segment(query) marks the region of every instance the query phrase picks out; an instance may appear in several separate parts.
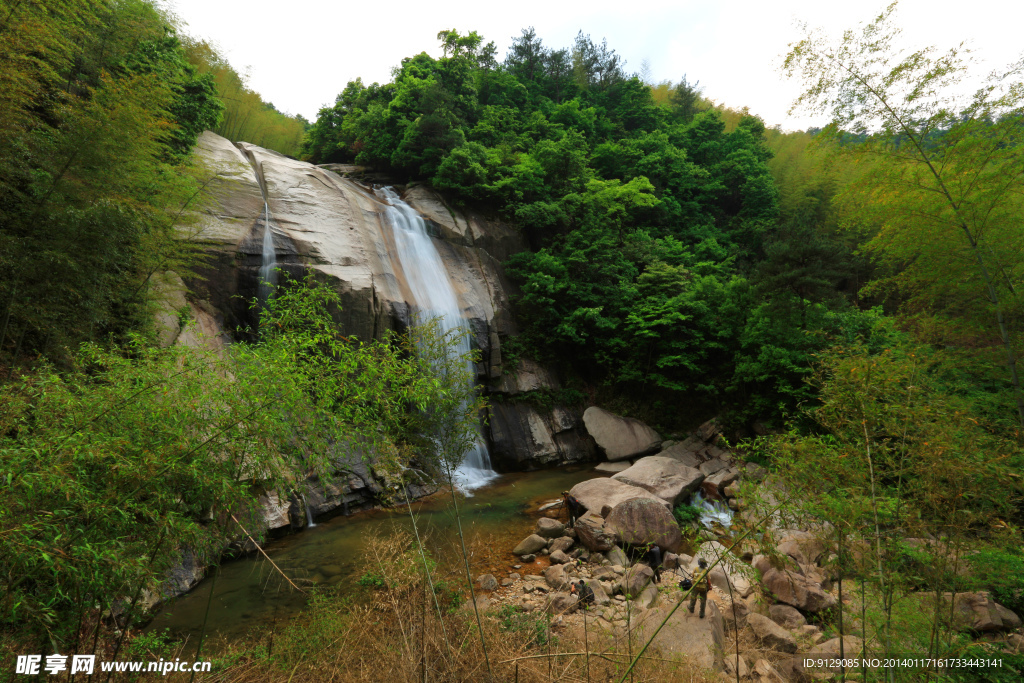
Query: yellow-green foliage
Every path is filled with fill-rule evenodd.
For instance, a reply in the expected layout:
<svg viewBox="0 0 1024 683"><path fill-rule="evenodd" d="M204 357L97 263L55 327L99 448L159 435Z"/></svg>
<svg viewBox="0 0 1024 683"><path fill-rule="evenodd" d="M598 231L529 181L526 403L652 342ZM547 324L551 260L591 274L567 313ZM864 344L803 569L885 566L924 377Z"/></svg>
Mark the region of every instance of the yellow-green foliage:
<svg viewBox="0 0 1024 683"><path fill-rule="evenodd" d="M280 112L270 103L264 101L261 95L250 88L245 74L240 74L213 45L203 40L186 40L185 45L189 61L202 73L212 73L218 93L226 107L222 123L213 131L233 141L246 141L291 156L297 156L308 123L300 116L293 116Z"/></svg>

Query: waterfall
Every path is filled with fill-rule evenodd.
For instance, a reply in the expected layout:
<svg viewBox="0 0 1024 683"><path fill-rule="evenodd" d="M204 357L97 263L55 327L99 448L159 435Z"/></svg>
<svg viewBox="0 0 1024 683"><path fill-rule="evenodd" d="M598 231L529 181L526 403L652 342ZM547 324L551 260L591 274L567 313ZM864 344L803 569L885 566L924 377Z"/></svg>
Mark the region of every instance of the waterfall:
<svg viewBox="0 0 1024 683"><path fill-rule="evenodd" d="M392 231L397 253L398 265L404 274L418 312L427 318L438 318L443 332L460 330L460 343L456 350L458 354L468 354L470 350L468 325L462 314L454 289L443 262L427 230L426 223L416 211L402 200L391 187L377 188L374 193L386 203L387 222ZM483 436L478 432L476 445L466 456L456 473L457 482L465 492L483 485L498 476L491 466L488 450ZM471 361L466 365L472 378L476 372Z"/></svg>
<svg viewBox="0 0 1024 683"><path fill-rule="evenodd" d="M307 528L312 528L317 526L314 521L311 512L310 507L304 495L305 494L300 494L305 511L306 515L307 523Z"/></svg>
<svg viewBox="0 0 1024 683"><path fill-rule="evenodd" d="M708 526L712 523L717 523L727 528L730 526L733 516L733 512L728 506L717 500L706 500L700 491L696 491L691 498L690 505L701 510L701 516L700 520L703 525Z"/></svg>
<svg viewBox="0 0 1024 683"><path fill-rule="evenodd" d="M271 226L272 220L268 205L265 200L263 217L264 225L261 265L259 272L259 299L264 302L268 300L272 293L276 284L277 275L276 268L276 253Z"/></svg>

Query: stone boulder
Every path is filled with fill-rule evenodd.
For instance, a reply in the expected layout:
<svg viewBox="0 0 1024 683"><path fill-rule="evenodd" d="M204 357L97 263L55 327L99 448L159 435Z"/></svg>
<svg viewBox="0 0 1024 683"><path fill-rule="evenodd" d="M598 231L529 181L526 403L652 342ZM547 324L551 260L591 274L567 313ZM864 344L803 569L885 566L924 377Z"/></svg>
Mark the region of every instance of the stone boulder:
<svg viewBox="0 0 1024 683"><path fill-rule="evenodd" d="M796 653L798 647L795 638L785 629L770 619L759 614L753 613L748 616L748 623L758 641L763 645L773 650L788 653Z"/></svg>
<svg viewBox="0 0 1024 683"><path fill-rule="evenodd" d="M605 556L612 566L617 565L624 567L628 567L630 563L624 551L619 546L615 546L605 553Z"/></svg>
<svg viewBox="0 0 1024 683"><path fill-rule="evenodd" d="M649 543L659 546L663 552L676 552L680 549L682 537L679 527L671 513L660 503L650 499L633 499L617 504L606 519L606 527L610 529L625 543L635 546L641 546Z"/></svg>
<svg viewBox="0 0 1024 683"><path fill-rule="evenodd" d="M555 550L550 553L549 559L552 564L566 564L572 562L572 558L563 551L561 550Z"/></svg>
<svg viewBox="0 0 1024 683"><path fill-rule="evenodd" d="M543 573L544 580L551 589L558 590L568 590L571 579L567 571L568 566L564 564L559 564L546 567Z"/></svg>
<svg viewBox="0 0 1024 683"><path fill-rule="evenodd" d="M568 613L574 609L576 604L576 598L567 592L561 591L557 591L550 594L545 605L545 610L552 614L564 614Z"/></svg>
<svg viewBox="0 0 1024 683"><path fill-rule="evenodd" d="M787 530L780 535L780 540L776 547L777 552L791 558L799 565L809 565L818 564L824 554L824 544L814 535L806 531L792 530Z"/></svg>
<svg viewBox="0 0 1024 683"><path fill-rule="evenodd" d="M728 464L720 459L716 458L700 464L699 469L706 477L709 477L720 471L728 469Z"/></svg>
<svg viewBox="0 0 1024 683"><path fill-rule="evenodd" d="M605 528L605 519L592 512L588 512L576 521L574 529L580 542L591 551L604 552L612 549L616 542L614 531Z"/></svg>
<svg viewBox="0 0 1024 683"><path fill-rule="evenodd" d="M566 536L554 539L551 543L549 549L552 553L556 551L560 551L567 552L574 544L574 539Z"/></svg>
<svg viewBox="0 0 1024 683"><path fill-rule="evenodd" d="M594 604L598 606L606 606L612 601L599 580L595 578L585 579L584 583L592 590L594 597Z"/></svg>
<svg viewBox="0 0 1024 683"><path fill-rule="evenodd" d="M674 458L658 456L647 456L638 460L629 468L613 476L611 478L633 486L642 488L667 501L674 507L689 498L691 494L699 488L705 476L698 470L684 465Z"/></svg>
<svg viewBox="0 0 1024 683"><path fill-rule="evenodd" d="M536 524L535 534L542 537L552 539L562 537L565 531L565 526L561 521L546 517L541 517Z"/></svg>
<svg viewBox="0 0 1024 683"><path fill-rule="evenodd" d="M487 591L492 591L497 590L498 586L497 579L491 574L484 574L477 578L481 589Z"/></svg>
<svg viewBox="0 0 1024 683"><path fill-rule="evenodd" d="M814 613L831 608L835 605L835 598L823 590L820 585L793 571L770 568L762 578L762 587L778 601L796 608L803 612L810 612Z"/></svg>
<svg viewBox="0 0 1024 683"><path fill-rule="evenodd" d="M513 554L520 555L534 554L547 547L548 540L536 534L532 534L519 543L513 550Z"/></svg>
<svg viewBox="0 0 1024 683"><path fill-rule="evenodd" d="M737 481L740 475L739 471L734 469L725 469L717 472L707 477L702 483L700 487L706 493L713 490L715 498L723 498L727 497L726 490L727 487Z"/></svg>
<svg viewBox="0 0 1024 683"><path fill-rule="evenodd" d="M743 600L736 596L734 601L730 602L727 595L721 606L723 619L727 632L731 633L735 630L741 630L747 625L749 616L751 612L749 605Z"/></svg>
<svg viewBox="0 0 1024 683"><path fill-rule="evenodd" d="M648 566L641 564L637 564L627 569L625 574L620 580L617 585L618 591L629 597L635 598L639 596L644 589L648 586L653 585L653 572Z"/></svg>
<svg viewBox="0 0 1024 683"><path fill-rule="evenodd" d="M693 443L691 439L685 442L674 444L657 453L657 457L666 457L675 460L685 466L697 469L703 460L696 451L699 447L704 446L702 442Z"/></svg>
<svg viewBox="0 0 1024 683"><path fill-rule="evenodd" d="M786 629L793 630L806 625L806 620L800 612L791 606L782 604L778 604L769 606L769 615L772 621Z"/></svg>
<svg viewBox="0 0 1024 683"><path fill-rule="evenodd" d="M617 461L654 452L660 446L662 439L654 430L637 420L616 415L592 405L584 411L583 420L587 431L594 439L600 449L609 461Z"/></svg>
<svg viewBox="0 0 1024 683"><path fill-rule="evenodd" d="M960 630L978 632L982 633L1005 630L1012 630L1021 626L1021 620L1015 613L992 600L988 593L984 592L960 593L954 597L954 622ZM949 605L949 595L943 595L945 605Z"/></svg>
<svg viewBox="0 0 1024 683"><path fill-rule="evenodd" d="M664 506L667 511L671 511L671 506L669 502L656 496L645 489L627 484L611 478L596 478L581 482L573 487L570 492L589 512L600 513L605 506L612 508L623 502L636 498L644 498L653 500Z"/></svg>

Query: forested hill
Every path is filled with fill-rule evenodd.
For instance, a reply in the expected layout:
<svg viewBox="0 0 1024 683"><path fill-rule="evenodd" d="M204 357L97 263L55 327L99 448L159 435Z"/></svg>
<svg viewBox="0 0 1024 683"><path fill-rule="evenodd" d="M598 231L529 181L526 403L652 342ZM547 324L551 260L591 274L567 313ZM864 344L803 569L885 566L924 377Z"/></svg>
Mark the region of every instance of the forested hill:
<svg viewBox="0 0 1024 683"><path fill-rule="evenodd" d="M495 47L474 33L440 32L444 56L436 60L424 53L403 60L390 84L350 82L330 108L322 109L306 140L305 153L316 162L346 161L386 170L397 178L428 181L457 200L499 213L520 226L534 249L507 264L523 293L517 305L528 352L562 360L585 378L639 396L670 422L680 401L742 412L746 418L777 417L809 395L803 381L813 353L829 344L829 336L868 334L876 318L853 307L840 292L858 266L849 247L827 231L815 230L804 200L790 195L782 205L770 167L772 155L764 123L754 116L713 107L685 77L678 85L652 87L628 73L614 49L581 33L570 48L548 49L531 27L513 40L504 64L495 63ZM809 195L822 187L808 182L796 192ZM800 252L776 243L784 238Z"/></svg>
<svg viewBox="0 0 1024 683"><path fill-rule="evenodd" d="M84 340L122 340L128 332L149 326L151 276L168 269L187 273L190 247L175 228L186 210L197 208L209 179L190 155L199 134L208 129L296 154L306 125L301 119L281 114L245 85L245 80L208 44L180 33L172 18L146 0L56 0L0 3L0 353L7 359L39 358L64 359Z"/></svg>

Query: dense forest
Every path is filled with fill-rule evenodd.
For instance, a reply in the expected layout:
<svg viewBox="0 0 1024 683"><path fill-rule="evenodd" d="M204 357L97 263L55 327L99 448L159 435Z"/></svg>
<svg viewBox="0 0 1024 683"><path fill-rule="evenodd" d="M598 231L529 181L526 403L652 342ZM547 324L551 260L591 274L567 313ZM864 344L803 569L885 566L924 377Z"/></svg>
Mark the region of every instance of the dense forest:
<svg viewBox="0 0 1024 683"><path fill-rule="evenodd" d="M997 75L966 97L952 94L969 72L965 55L926 50L901 56L890 50L892 7L865 30L832 45L813 35L790 47L783 71L806 84L799 105L829 117L824 128L790 132L708 100L696 82L650 83L632 73L613 47L581 32L570 47L550 47L529 27L513 38L504 56L477 32L440 31L440 58L423 53L404 58L388 84L350 82L312 123L267 103L210 41L184 34L174 19L147 0L0 0L0 652L182 652L157 639L128 638L149 616L138 603L189 552L212 568L248 524L256 496L291 489L298 470L330 478L339 451L354 444L407 477L411 464L447 479L473 441L483 399L473 394L456 338L431 324L373 341L344 336L332 316L341 298L313 278L293 279L253 310L260 328L225 351L158 344L154 321L164 274L189 275L200 261L192 224L214 178L191 151L205 129L319 164L339 162L367 167L405 185L427 184L451 202L512 227L528 247L502 264L517 289L513 305L520 334L500 339L506 365L528 358L559 368L569 400L603 405L677 435L717 416L728 447L770 472L787 512L828 537L841 598L844 575L891 633L902 596L986 589L1007 608L1024 613L1023 497L1024 400L1020 385L1024 227L1024 93L1019 66ZM466 644L460 666L487 656L488 639L532 656L550 644L550 630L508 612L501 621L467 622L458 608L472 584L466 546L446 585L432 583L438 561L418 538L395 543L396 576L430 595L449 651L447 627ZM348 597L312 599L314 619L281 635L279 654L244 652L258 681L295 673L306 655L362 628ZM916 633L940 650L975 647L926 623ZM374 618L375 628L396 639L397 625ZM363 657L363 641L338 657ZM764 528L736 529L737 541ZM188 307L174 313L188 326Z"/></svg>
<svg viewBox="0 0 1024 683"><path fill-rule="evenodd" d="M1018 429L1024 416L1014 409L1019 394L1004 355L995 319L998 312L1008 339L1016 339L1022 315L1018 298L1020 233L1012 219L1021 199L1010 187L1019 177L1017 111L1013 102L984 101L961 113L946 112L873 137L835 130L782 133L753 116L710 105L687 80L653 87L627 72L616 51L582 33L568 49L547 48L531 27L513 40L503 64L495 63L495 47L474 33L440 32L444 55L437 60L424 53L404 60L388 85L350 82L310 129L303 152L316 162L344 161L371 166L448 191L456 201L490 210L521 227L533 248L507 263L522 292L516 308L525 331L517 345L574 368L583 381L613 388L617 396L640 396L659 422L676 420L680 402L728 415L739 426L756 420L778 427L815 393L808 380L815 356L834 346L862 343L874 352L919 344L946 350L932 371L978 407L996 430ZM892 192L933 160L955 164L941 171L955 178L977 164L980 184L955 187L954 203L982 201L993 213L972 216L967 238L942 228L953 208L929 205L928 187L906 197ZM972 250L990 260L992 297L972 261ZM925 146L919 159L905 149L917 135ZM892 216L918 215L913 224L896 223ZM957 274L950 272L949 254L956 254Z"/></svg>

